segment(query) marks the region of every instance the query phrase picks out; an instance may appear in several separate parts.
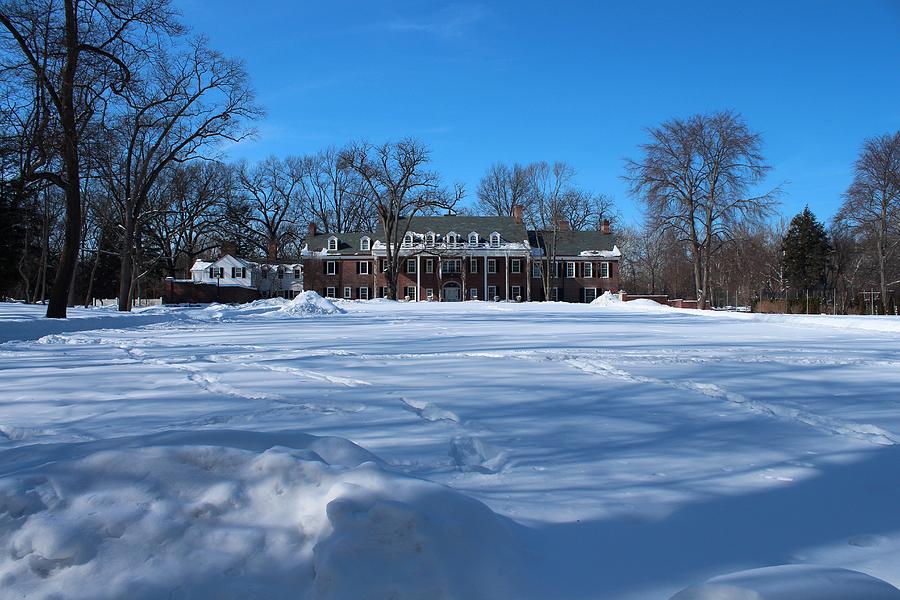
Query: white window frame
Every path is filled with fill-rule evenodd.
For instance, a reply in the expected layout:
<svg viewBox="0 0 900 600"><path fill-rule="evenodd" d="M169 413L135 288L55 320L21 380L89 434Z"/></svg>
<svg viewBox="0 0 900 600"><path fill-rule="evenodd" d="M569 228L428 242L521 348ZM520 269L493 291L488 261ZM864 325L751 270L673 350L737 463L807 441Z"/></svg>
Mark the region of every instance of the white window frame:
<svg viewBox="0 0 900 600"><path fill-rule="evenodd" d="M300 267L297 267L293 268L293 275L294 279L300 279L302 274L302 270Z"/></svg>
<svg viewBox="0 0 900 600"><path fill-rule="evenodd" d="M415 274L416 272L416 259L407 259L406 264L406 273L409 274Z"/></svg>
<svg viewBox="0 0 900 600"><path fill-rule="evenodd" d="M511 274L517 274L521 273L521 260L516 258L517 259L511 259Z"/></svg>
<svg viewBox="0 0 900 600"><path fill-rule="evenodd" d="M446 242L448 246L456 246L459 242L459 237L457 233L451 230L446 236Z"/></svg>
<svg viewBox="0 0 900 600"><path fill-rule="evenodd" d="M432 288L427 288L426 291L426 300L431 301L434 299L434 289Z"/></svg>
<svg viewBox="0 0 900 600"><path fill-rule="evenodd" d="M517 285L513 285L515 286L511 286L511 298L515 300L517 298L522 296L522 293L521 286Z"/></svg>
<svg viewBox="0 0 900 600"><path fill-rule="evenodd" d="M434 259L430 258L426 258L428 259L425 259L425 272L426 274L430 274L434 273Z"/></svg>
<svg viewBox="0 0 900 600"><path fill-rule="evenodd" d="M358 274L363 275L370 275L369 262L367 261L359 261L359 265Z"/></svg>
<svg viewBox="0 0 900 600"><path fill-rule="evenodd" d="M352 299L353 295L352 292L353 288L350 286L345 286L343 292L343 298L346 299Z"/></svg>
<svg viewBox="0 0 900 600"><path fill-rule="evenodd" d="M488 258L487 261L487 274L497 274L497 260L494 258Z"/></svg>
<svg viewBox="0 0 900 600"><path fill-rule="evenodd" d="M539 279L542 277L542 262L537 260L532 262L531 277Z"/></svg>
<svg viewBox="0 0 900 600"><path fill-rule="evenodd" d="M426 233L425 238L425 242L426 246L433 246L435 242L435 233L431 231L430 231Z"/></svg>
<svg viewBox="0 0 900 600"><path fill-rule="evenodd" d="M475 232L471 232L468 236L468 241L469 245L477 245L479 241L479 237L477 233Z"/></svg>
<svg viewBox="0 0 900 600"><path fill-rule="evenodd" d="M332 276L337 274L337 261L326 261L326 275Z"/></svg>
<svg viewBox="0 0 900 600"><path fill-rule="evenodd" d="M558 287L553 287L551 290L551 295L552 301L559 301L560 293L560 288Z"/></svg>
<svg viewBox="0 0 900 600"><path fill-rule="evenodd" d="M501 239L499 232L492 232L490 236L490 247L495 248L500 247Z"/></svg>
<svg viewBox="0 0 900 600"><path fill-rule="evenodd" d="M338 250L338 240L337 238L332 236L328 240L327 245L327 249L330 251L334 251Z"/></svg>
<svg viewBox="0 0 900 600"><path fill-rule="evenodd" d="M335 298L336 296L336 288L332 286L327 286L325 292L325 297L328 298Z"/></svg>
<svg viewBox="0 0 900 600"><path fill-rule="evenodd" d="M404 297L409 297L410 301L416 301L416 286L405 286L404 291Z"/></svg>
<svg viewBox="0 0 900 600"><path fill-rule="evenodd" d="M388 286L382 286L381 291L382 289L382 298L388 298L389 294L389 290Z"/></svg>
<svg viewBox="0 0 900 600"><path fill-rule="evenodd" d="M478 259L475 257L470 257L469 264L469 272L473 274L479 273L478 268Z"/></svg>
<svg viewBox="0 0 900 600"><path fill-rule="evenodd" d="M593 263L589 262L585 262L583 269L583 278L593 278Z"/></svg>
<svg viewBox="0 0 900 600"><path fill-rule="evenodd" d="M462 271L462 267L460 259L444 259L441 264L442 274L460 274ZM455 269L449 269L450 265L455 265Z"/></svg>
<svg viewBox="0 0 900 600"><path fill-rule="evenodd" d="M600 277L605 279L610 277L610 262L601 262L600 265Z"/></svg>
<svg viewBox="0 0 900 600"><path fill-rule="evenodd" d="M585 303L589 303L597 298L597 288L584 288L584 299ZM588 298L588 294L590 292L592 293L592 297Z"/></svg>
<svg viewBox="0 0 900 600"><path fill-rule="evenodd" d="M371 241L369 237L362 237L360 240L360 250L363 251L370 251L371 249Z"/></svg>
<svg viewBox="0 0 900 600"><path fill-rule="evenodd" d="M566 278L576 278L576 263L573 261L566 261Z"/></svg>
<svg viewBox="0 0 900 600"><path fill-rule="evenodd" d="M358 290L358 295L360 300L368 300L369 298L369 288L367 287L360 287Z"/></svg>
<svg viewBox="0 0 900 600"><path fill-rule="evenodd" d="M488 288L488 296L487 300L492 302L494 298L498 296L497 286L493 285L489 285Z"/></svg>
<svg viewBox="0 0 900 600"><path fill-rule="evenodd" d="M408 232L404 236L404 238L402 244L403 247L411 247L413 244L413 234Z"/></svg>
<svg viewBox="0 0 900 600"><path fill-rule="evenodd" d="M470 288L469 292L469 296L470 300L477 300L478 298L478 289L476 288Z"/></svg>

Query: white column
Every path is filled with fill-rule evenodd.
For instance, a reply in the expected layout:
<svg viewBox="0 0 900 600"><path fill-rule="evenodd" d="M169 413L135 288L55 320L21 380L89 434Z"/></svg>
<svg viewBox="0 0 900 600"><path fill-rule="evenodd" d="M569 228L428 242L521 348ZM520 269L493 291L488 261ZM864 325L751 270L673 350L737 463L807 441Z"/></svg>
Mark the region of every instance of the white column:
<svg viewBox="0 0 900 600"><path fill-rule="evenodd" d="M484 276L484 281L483 300L488 301L488 281L487 252L483 258L483 265L482 265Z"/></svg>
<svg viewBox="0 0 900 600"><path fill-rule="evenodd" d="M510 296L509 263L509 256L508 251L505 254L505 288L504 300L510 300L509 294Z"/></svg>
<svg viewBox="0 0 900 600"><path fill-rule="evenodd" d="M417 253L416 258L416 273L417 277L416 279L417 283L416 290L416 299L417 303L420 299L421 295L421 255Z"/></svg>

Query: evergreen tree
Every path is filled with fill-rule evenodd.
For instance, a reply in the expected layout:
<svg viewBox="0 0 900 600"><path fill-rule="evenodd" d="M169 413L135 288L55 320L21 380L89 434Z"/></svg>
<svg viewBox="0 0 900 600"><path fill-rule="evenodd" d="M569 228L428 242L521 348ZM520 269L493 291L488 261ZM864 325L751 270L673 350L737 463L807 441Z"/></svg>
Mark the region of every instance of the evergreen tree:
<svg viewBox="0 0 900 600"><path fill-rule="evenodd" d="M786 280L794 289L813 289L825 283L831 246L823 224L819 222L807 206L804 210L793 218L783 242L783 272Z"/></svg>

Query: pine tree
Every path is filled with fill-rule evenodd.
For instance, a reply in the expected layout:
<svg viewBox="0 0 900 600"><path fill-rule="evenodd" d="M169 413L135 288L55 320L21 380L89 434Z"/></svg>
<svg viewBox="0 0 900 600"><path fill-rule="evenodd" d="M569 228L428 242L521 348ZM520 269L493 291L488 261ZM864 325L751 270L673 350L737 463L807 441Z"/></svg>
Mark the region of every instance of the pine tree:
<svg viewBox="0 0 900 600"><path fill-rule="evenodd" d="M784 276L790 286L796 289L815 289L825 283L831 246L823 224L819 222L807 206L804 210L793 218L783 242L783 268Z"/></svg>

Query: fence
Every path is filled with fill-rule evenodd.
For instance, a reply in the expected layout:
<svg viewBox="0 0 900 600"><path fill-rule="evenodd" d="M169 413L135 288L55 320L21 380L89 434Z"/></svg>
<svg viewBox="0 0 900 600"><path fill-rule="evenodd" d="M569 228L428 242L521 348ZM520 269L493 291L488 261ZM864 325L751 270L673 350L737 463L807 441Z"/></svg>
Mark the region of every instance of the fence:
<svg viewBox="0 0 900 600"><path fill-rule="evenodd" d="M140 298L133 300L132 307L140 307L159 306L163 304L163 299L161 298ZM118 306L118 298L107 299L95 298L92 301L92 306L97 307L114 306Z"/></svg>

